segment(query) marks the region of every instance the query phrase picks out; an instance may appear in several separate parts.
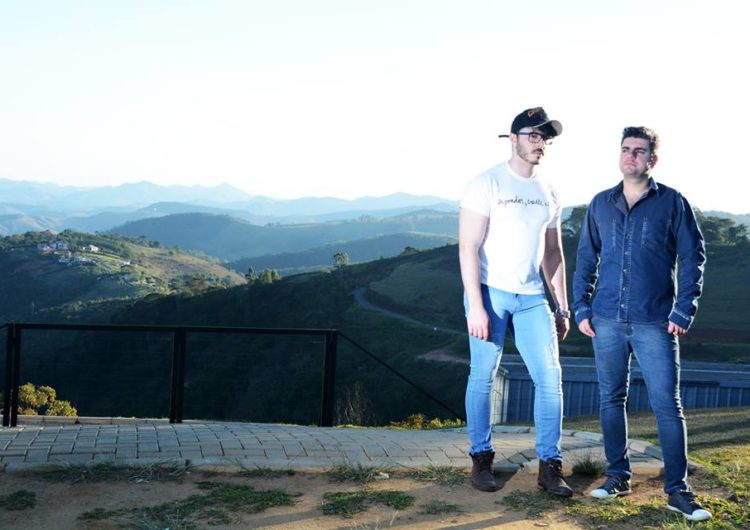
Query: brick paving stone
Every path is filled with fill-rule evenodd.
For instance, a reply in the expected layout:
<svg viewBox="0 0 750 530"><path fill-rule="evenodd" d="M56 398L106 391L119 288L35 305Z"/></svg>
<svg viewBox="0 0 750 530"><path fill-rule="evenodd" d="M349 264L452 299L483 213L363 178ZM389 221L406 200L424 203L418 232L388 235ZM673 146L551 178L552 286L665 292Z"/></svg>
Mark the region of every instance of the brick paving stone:
<svg viewBox="0 0 750 530"><path fill-rule="evenodd" d="M123 458L136 458L138 454L137 448L134 446L125 446L121 447L117 447L115 453L115 454L118 459Z"/></svg>
<svg viewBox="0 0 750 530"><path fill-rule="evenodd" d="M73 451L73 443L59 444L56 443L50 447L50 454L71 454Z"/></svg>
<svg viewBox="0 0 750 530"><path fill-rule="evenodd" d="M510 456L510 457L506 458L507 461L516 464L524 464L530 460L521 453L516 453L516 454Z"/></svg>
<svg viewBox="0 0 750 530"><path fill-rule="evenodd" d="M448 445L442 449L445 454L450 457L466 457L468 452L468 443L465 451L457 447Z"/></svg>
<svg viewBox="0 0 750 530"><path fill-rule="evenodd" d="M8 456L4 456L0 459L4 464L21 463L25 462L25 455L21 456L17 456L9 455Z"/></svg>
<svg viewBox="0 0 750 530"><path fill-rule="evenodd" d="M376 446L368 446L363 447L365 454L370 458L376 457L387 456L386 450L382 447Z"/></svg>
<svg viewBox="0 0 750 530"><path fill-rule="evenodd" d="M290 457L294 457L307 456L307 452L301 446L297 445L290 446L285 446L284 449L285 454Z"/></svg>
<svg viewBox="0 0 750 530"><path fill-rule="evenodd" d="M266 457L270 460L287 460L287 457L283 450L267 449L265 451Z"/></svg>
<svg viewBox="0 0 750 530"><path fill-rule="evenodd" d="M46 450L29 450L26 455L25 462L31 463L38 462L47 462L49 458L49 452Z"/></svg>

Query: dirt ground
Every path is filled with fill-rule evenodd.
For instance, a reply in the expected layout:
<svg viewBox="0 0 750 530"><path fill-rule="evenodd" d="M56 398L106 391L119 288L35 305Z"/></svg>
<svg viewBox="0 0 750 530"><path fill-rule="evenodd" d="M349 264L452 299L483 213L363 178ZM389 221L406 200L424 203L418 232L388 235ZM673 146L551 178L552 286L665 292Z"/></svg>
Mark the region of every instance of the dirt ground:
<svg viewBox="0 0 750 530"><path fill-rule="evenodd" d="M537 491L535 469L522 469L513 474L497 475L502 489L495 493L480 492L472 488L467 477L461 485L445 486L415 480L400 473L369 484L367 488L374 491L398 490L416 497L413 505L400 511L376 504L350 518L323 514L321 507L326 492L361 491L363 486L349 482L332 482L325 473L298 473L273 477L249 477L223 473L209 473L194 469L177 482L127 482L65 483L44 481L38 477L9 473L0 473L0 497L19 490L33 491L36 495L36 507L18 511L0 508L0 528L16 530L56 529L111 530L118 528L162 529L195 528L237 529L308 529L313 530L394 528L475 530L482 529L515 529L524 530L544 528L563 530L592 528L583 521L577 521L563 512L567 502ZM175 503L202 492L198 485L203 481L249 485L255 490L279 489L296 496L294 506L273 507L257 513L245 513L236 509L227 514L231 522L222 524L194 518L165 524L153 522L138 514L148 507L166 503ZM663 498L660 478L644 476L634 482L634 492L630 499L645 501ZM526 508L512 510L502 500L509 495L547 506L540 515L528 515ZM600 480L573 476L569 481L576 491L575 499L585 502L598 502L584 495ZM87 520L79 517L84 513L95 509L128 511L128 517ZM458 511L445 514L427 514L422 512L428 503L436 500L455 505Z"/></svg>

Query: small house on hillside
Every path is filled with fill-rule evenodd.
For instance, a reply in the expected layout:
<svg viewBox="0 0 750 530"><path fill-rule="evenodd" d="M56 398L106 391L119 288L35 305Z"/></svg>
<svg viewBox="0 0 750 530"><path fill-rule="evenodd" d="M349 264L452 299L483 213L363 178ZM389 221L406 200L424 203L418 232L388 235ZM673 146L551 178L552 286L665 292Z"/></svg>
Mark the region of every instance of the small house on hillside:
<svg viewBox="0 0 750 530"><path fill-rule="evenodd" d="M85 246L84 245L83 250L86 252L94 253L98 253L100 249L96 246L92 244L89 244Z"/></svg>

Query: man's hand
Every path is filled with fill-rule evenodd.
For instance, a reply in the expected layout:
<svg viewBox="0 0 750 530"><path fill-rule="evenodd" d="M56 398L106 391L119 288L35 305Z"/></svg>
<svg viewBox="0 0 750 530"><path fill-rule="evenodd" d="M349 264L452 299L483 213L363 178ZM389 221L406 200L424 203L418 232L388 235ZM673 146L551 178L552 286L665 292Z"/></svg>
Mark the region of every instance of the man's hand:
<svg viewBox="0 0 750 530"><path fill-rule="evenodd" d="M569 318L563 315L555 314L555 324L557 335L558 341L563 341L566 337L570 329L570 325Z"/></svg>
<svg viewBox="0 0 750 530"><path fill-rule="evenodd" d="M488 340L490 333L490 328L489 317L485 309L477 307L478 308L470 308L467 317L467 321L468 333L472 336L476 337L484 341Z"/></svg>
<svg viewBox="0 0 750 530"><path fill-rule="evenodd" d="M583 319L578 325L580 332L589 337L595 337L595 332L591 323L589 319Z"/></svg>
<svg viewBox="0 0 750 530"><path fill-rule="evenodd" d="M673 322L669 321L668 326L668 333L677 336L683 336L687 334L688 330L679 326Z"/></svg>

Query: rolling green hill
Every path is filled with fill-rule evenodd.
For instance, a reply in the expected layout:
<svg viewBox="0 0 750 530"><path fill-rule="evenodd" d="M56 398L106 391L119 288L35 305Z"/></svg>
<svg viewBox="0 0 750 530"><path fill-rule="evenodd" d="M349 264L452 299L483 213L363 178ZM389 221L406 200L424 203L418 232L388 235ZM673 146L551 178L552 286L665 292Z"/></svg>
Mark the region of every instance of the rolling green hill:
<svg viewBox="0 0 750 530"><path fill-rule="evenodd" d="M173 249L168 249L112 235L95 235L66 231L56 236L48 232L33 232L0 239L0 322L15 320L69 318L85 305L95 306L104 309L114 300L124 301L135 300L148 295L163 295L180 290L206 288L212 285L230 287L246 283L243 276L213 261ZM56 242L58 248L39 247Z"/></svg>
<svg viewBox="0 0 750 530"><path fill-rule="evenodd" d="M457 242L455 237L413 233L399 233L326 245L298 252L292 252L245 258L228 263L228 266L240 272L246 272L251 265L257 271L265 268L276 269L284 276L297 273L323 269L332 266L334 253L343 252L347 254L351 263L360 263L384 257L389 257L401 254L408 246L412 249L427 249Z"/></svg>
<svg viewBox="0 0 750 530"><path fill-rule="evenodd" d="M113 232L130 237L144 237L165 245L202 251L206 254L230 261L273 254L305 251L327 245L331 245L387 235L407 233L455 238L457 234L457 214L427 210L408 213L382 219L366 216L353 220L300 224L271 224L260 226L230 216L199 213L170 215L162 217L131 222L114 229Z"/></svg>

